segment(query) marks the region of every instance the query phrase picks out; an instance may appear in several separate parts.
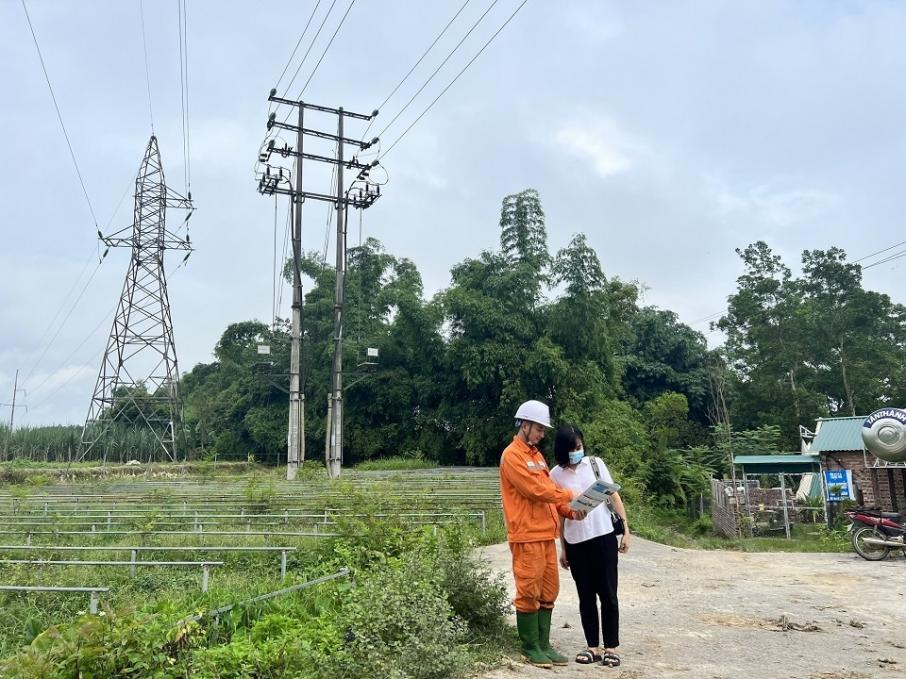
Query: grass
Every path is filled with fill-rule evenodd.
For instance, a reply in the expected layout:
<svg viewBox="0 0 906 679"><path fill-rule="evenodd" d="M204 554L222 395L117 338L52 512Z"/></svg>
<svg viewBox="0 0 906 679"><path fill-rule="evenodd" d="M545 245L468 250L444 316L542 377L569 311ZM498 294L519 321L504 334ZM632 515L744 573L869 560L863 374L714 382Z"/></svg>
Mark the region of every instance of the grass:
<svg viewBox="0 0 906 679"><path fill-rule="evenodd" d="M367 460L355 465L354 469L358 471L404 471L408 470L435 469L438 465L434 462L417 457L399 456L380 458Z"/></svg>
<svg viewBox="0 0 906 679"><path fill-rule="evenodd" d="M226 669L232 663L282 665L283 650L269 657L269 644L298 644L298 636L285 631L310 618L304 630L336 629L325 621L344 607L351 583L334 583L232 616L227 633L205 630L200 639L178 641L186 647L177 653L168 642L149 649L149 637L169 638L171 625L183 617L334 571L341 565L351 564L357 570L356 583L375 582L379 593L383 577L397 573L397 597L404 598L421 587L430 599L439 585L431 581L445 567L413 565L418 573L411 586L399 584L398 565L440 540L460 540L459 553L471 553L472 547L506 539L499 503L485 499L471 505L467 496L474 488L473 478L444 477L441 493L454 488L451 498L440 497L428 477L415 484L409 476L353 474L329 481L319 465L306 465L295 496L278 470L240 463L212 484L208 465L154 465L158 479L193 482L191 503L203 503L205 494L232 493L234 500L224 504L210 502L205 512L225 514L254 511L279 513L286 507L331 507L352 514L390 514L390 519L343 517L329 529L344 535L336 539L251 536L163 535L106 535L105 500L92 499L92 511L98 513L96 535L32 537L33 544L110 546L283 545L299 548L289 555L287 582L279 581L280 553L140 553L140 560L219 560L225 564L212 570L210 592L201 593L201 568L139 567L134 578L126 567L2 565L0 582L17 585L98 585L112 588L101 600L104 617L87 616L88 594L0 594L0 676L67 676L67 658L91 648L137 648L135 658L151 657L166 645L175 667L198 677L311 676L277 669L254 675ZM6 525L24 528L22 536L2 536L0 542L23 544L30 520L49 523L33 526L41 530L86 529L63 507L53 507L44 515L43 495L60 483L59 466L31 463L0 466L13 473L0 488L16 501L3 511L17 513ZM129 503L115 506L144 516L121 521L114 529L192 529L193 519L167 519L167 513L183 513L182 486L154 485ZM454 642L456 651L445 661L459 673L496 662L512 648L512 632L504 626L480 633L471 632ZM112 467L80 466L76 482L71 474L65 478L67 493L133 493L143 479L106 478ZM0 558L86 560L128 560L129 552L0 552ZM417 511L474 512L485 510L485 532L478 516L464 516L443 527L419 526L398 514ZM470 569L464 569L444 591L499 592L490 585L469 585ZM316 650L337 645L337 638L316 638L302 644L308 667L318 667ZM413 468L411 459L404 462L386 460L375 463L379 471ZM210 530L245 530L246 518L227 519ZM437 625L437 620L423 621L430 608L409 610L416 624ZM304 521L290 519L288 525L269 526L271 530L305 530ZM367 604L357 613L364 619L382 612L371 612ZM283 620L267 633L267 620ZM94 641L78 642L85 634Z"/></svg>
<svg viewBox="0 0 906 679"><path fill-rule="evenodd" d="M629 509L630 525L633 532L646 539L672 546L690 549L721 549L751 552L847 552L852 549L848 537L843 529L829 530L822 524L795 524L791 526L791 539L786 539L784 535L759 536L748 538L728 539L712 535L710 519L691 519L683 513L641 506Z"/></svg>

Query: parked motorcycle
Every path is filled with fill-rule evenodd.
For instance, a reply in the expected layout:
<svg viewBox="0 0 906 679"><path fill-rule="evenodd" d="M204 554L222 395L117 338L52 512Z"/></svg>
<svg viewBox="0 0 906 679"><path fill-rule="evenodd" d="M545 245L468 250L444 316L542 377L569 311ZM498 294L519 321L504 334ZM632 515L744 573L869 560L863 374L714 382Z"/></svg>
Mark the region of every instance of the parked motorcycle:
<svg viewBox="0 0 906 679"><path fill-rule="evenodd" d="M880 561L886 558L892 550L906 550L906 523L904 523L902 514L866 508L856 508L845 512L846 516L851 522L848 529L851 533L852 544L855 552L865 559L871 561Z"/></svg>

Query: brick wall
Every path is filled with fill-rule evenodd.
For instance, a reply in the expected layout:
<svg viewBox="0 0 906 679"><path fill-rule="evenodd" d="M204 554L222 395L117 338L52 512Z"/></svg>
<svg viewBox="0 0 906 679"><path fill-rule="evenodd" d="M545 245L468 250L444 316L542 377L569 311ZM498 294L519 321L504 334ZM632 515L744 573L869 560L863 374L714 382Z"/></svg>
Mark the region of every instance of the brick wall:
<svg viewBox="0 0 906 679"><path fill-rule="evenodd" d="M884 510L906 512L906 468L869 468L865 466L865 458L860 451L821 453L822 469L833 470L844 469L851 470L856 493L857 501L866 506L883 508Z"/></svg>

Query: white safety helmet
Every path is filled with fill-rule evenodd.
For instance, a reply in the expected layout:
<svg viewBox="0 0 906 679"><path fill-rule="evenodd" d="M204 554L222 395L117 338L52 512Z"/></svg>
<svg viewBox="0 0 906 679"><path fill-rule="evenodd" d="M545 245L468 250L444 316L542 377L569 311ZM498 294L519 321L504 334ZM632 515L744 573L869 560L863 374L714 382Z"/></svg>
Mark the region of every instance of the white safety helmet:
<svg viewBox="0 0 906 679"><path fill-rule="evenodd" d="M534 422L542 425L547 428L551 428L549 407L545 404L536 400L530 400L521 404L518 409L515 416L518 426L524 421Z"/></svg>

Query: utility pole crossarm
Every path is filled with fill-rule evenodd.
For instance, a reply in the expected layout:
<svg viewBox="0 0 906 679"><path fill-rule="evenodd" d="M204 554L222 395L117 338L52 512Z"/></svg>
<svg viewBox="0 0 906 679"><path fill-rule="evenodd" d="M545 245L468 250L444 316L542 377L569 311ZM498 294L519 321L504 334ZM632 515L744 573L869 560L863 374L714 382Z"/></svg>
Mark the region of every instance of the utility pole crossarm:
<svg viewBox="0 0 906 679"><path fill-rule="evenodd" d="M380 191L361 195L363 197L347 197L338 199L335 195L317 193L305 191L298 192L293 189L285 188L275 184L271 185L262 180L259 184L259 192L266 195L278 194L292 196L299 196L304 199L318 200L335 204L339 202L344 205L348 205L358 209L366 209L372 205L380 196Z"/></svg>
<svg viewBox="0 0 906 679"><path fill-rule="evenodd" d="M267 129L269 130L274 127L294 132L301 132L302 134L345 144L358 146L363 150L369 148L379 140L376 137L369 141L358 140L312 129L281 122L275 119L275 114L271 114L271 118L268 120Z"/></svg>
<svg viewBox="0 0 906 679"><path fill-rule="evenodd" d="M259 161L265 163L269 161L272 154L276 153L285 158L292 156L331 164L338 165L340 161L336 158L304 152L295 151L292 147L286 144L282 147L275 147L275 140L271 140L266 150L259 155ZM361 163L353 158L343 163L347 169L370 170L378 165L379 161L375 160L369 163Z"/></svg>
<svg viewBox="0 0 906 679"><path fill-rule="evenodd" d="M375 118L379 113L376 109L370 114L363 114L357 113L340 108L326 107L305 102L288 99L276 96L276 89L272 89L268 101L281 104L337 115L369 121Z"/></svg>

